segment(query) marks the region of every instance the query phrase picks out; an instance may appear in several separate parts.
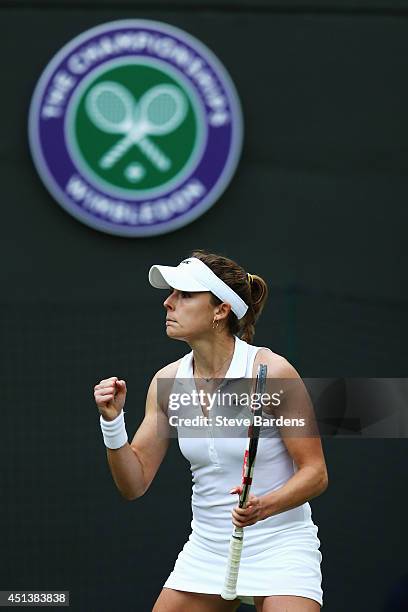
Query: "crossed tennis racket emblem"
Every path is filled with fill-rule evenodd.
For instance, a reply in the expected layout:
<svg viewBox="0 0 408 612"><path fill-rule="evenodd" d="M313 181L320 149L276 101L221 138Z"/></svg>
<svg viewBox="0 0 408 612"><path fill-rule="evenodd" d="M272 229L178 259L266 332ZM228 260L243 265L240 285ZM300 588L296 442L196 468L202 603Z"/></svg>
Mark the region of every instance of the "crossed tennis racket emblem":
<svg viewBox="0 0 408 612"><path fill-rule="evenodd" d="M187 102L185 96L176 86L169 84L163 84L155 86L145 92L138 102L130 91L118 82L104 81L94 86L89 92L85 101L85 106L89 117L95 126L106 133L124 135L121 139L108 150L104 154L99 161L99 166L104 169L111 169L131 147L137 146L147 159L161 172L167 172L173 163L162 150L148 136L162 136L170 133L177 129L185 119L187 112Z"/></svg>

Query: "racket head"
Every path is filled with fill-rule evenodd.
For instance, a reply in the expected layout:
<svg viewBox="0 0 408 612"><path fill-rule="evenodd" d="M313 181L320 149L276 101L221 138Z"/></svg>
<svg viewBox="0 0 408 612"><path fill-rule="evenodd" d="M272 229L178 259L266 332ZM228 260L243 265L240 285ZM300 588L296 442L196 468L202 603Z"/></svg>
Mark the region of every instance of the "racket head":
<svg viewBox="0 0 408 612"><path fill-rule="evenodd" d="M145 126L146 133L154 135L163 135L174 131L185 119L187 112L187 102L185 96L180 89L173 85L167 84L154 86L144 94L140 101L140 116L141 120Z"/></svg>
<svg viewBox="0 0 408 612"><path fill-rule="evenodd" d="M118 83L109 81L105 81L96 85L91 89L86 97L85 104L87 113L92 122L101 130L107 133L116 134L123 134L129 132L137 119L137 107L135 99L128 89Z"/></svg>

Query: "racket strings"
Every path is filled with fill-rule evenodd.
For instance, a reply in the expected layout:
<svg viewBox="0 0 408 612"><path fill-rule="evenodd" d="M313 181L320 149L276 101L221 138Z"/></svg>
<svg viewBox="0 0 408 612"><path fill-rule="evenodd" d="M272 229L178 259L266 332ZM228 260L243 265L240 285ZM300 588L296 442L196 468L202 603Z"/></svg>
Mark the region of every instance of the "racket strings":
<svg viewBox="0 0 408 612"><path fill-rule="evenodd" d="M115 94L109 91L105 91L100 93L96 100L96 107L101 116L107 121L116 125L121 124L127 117L127 110L125 105L121 99Z"/></svg>
<svg viewBox="0 0 408 612"><path fill-rule="evenodd" d="M147 109L147 120L156 127L163 127L172 121L177 112L177 105L173 96L168 93L161 93L152 99Z"/></svg>

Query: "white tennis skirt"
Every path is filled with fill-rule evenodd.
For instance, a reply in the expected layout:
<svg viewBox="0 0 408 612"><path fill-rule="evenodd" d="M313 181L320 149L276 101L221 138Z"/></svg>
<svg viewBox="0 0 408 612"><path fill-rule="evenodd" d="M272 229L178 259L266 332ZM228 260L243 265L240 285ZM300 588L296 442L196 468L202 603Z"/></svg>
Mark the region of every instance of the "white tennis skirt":
<svg viewBox="0 0 408 612"><path fill-rule="evenodd" d="M251 527L246 528L244 535L244 543L237 585L237 596L243 603L254 605L253 596L290 595L306 597L314 600L323 605L320 567L322 556L319 549L320 542L317 536L318 527L312 524L305 526L300 526L263 535L256 543L253 538L246 536ZM174 568L163 587L182 591L211 594L220 594L224 583L229 549L229 540L213 542L199 535L193 526L193 531L177 558Z"/></svg>

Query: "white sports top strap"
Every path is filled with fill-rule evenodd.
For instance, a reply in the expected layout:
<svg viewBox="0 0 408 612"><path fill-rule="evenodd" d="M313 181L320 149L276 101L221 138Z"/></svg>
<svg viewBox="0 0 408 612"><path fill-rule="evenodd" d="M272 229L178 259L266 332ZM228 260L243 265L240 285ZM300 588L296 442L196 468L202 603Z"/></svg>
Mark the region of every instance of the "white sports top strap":
<svg viewBox="0 0 408 612"><path fill-rule="evenodd" d="M251 345L248 344L247 361L246 379L247 378L252 378L253 374L253 367L256 356L259 350L265 347L259 347ZM254 374L254 379L256 376L256 371Z"/></svg>

